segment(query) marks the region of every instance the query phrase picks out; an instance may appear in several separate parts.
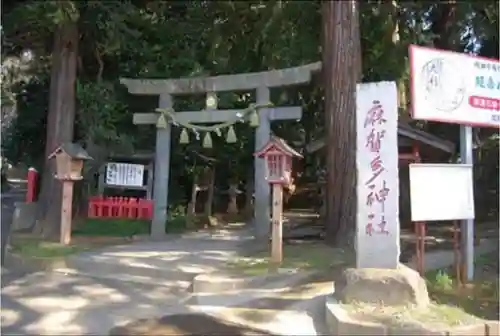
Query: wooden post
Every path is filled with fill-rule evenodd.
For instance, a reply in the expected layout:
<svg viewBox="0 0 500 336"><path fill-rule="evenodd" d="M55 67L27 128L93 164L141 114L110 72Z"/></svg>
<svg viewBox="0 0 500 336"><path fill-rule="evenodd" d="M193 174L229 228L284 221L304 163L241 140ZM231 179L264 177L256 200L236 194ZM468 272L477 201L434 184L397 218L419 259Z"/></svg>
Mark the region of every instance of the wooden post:
<svg viewBox="0 0 500 336"><path fill-rule="evenodd" d="M61 218L60 241L61 244L66 245L70 244L71 238L72 216L72 209L73 187L74 181L70 180L62 180L63 187L62 196Z"/></svg>
<svg viewBox="0 0 500 336"><path fill-rule="evenodd" d="M283 224L282 217L282 210L283 188L281 184L275 183L277 184L273 184L272 205L272 244L271 259L272 263L279 264L281 263L283 258L282 247L282 228Z"/></svg>
<svg viewBox="0 0 500 336"><path fill-rule="evenodd" d="M83 178L81 174L85 160L93 160L84 149L80 145L73 143L64 143L48 156L48 159L55 158L57 168L55 178L60 180L62 184L62 195L60 233L60 243L63 245L68 245L71 240L72 209L73 187L74 180L80 180Z"/></svg>

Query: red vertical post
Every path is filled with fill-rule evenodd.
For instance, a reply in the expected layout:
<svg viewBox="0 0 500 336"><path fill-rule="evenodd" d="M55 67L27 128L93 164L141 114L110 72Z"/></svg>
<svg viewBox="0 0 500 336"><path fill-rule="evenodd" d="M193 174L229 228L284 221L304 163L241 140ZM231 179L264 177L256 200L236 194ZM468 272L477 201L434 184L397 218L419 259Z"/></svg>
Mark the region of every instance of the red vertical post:
<svg viewBox="0 0 500 336"><path fill-rule="evenodd" d="M26 199L26 203L28 203L35 202L36 196L36 189L37 185L38 173L36 169L32 167L28 169L27 178L27 186Z"/></svg>
<svg viewBox="0 0 500 336"><path fill-rule="evenodd" d="M422 277L424 275L425 259L425 248L426 226L426 222L415 222L416 230L416 235L417 237L416 242L417 264L417 270ZM418 144L413 144L412 152L413 156L413 161L416 163L421 163L421 158Z"/></svg>

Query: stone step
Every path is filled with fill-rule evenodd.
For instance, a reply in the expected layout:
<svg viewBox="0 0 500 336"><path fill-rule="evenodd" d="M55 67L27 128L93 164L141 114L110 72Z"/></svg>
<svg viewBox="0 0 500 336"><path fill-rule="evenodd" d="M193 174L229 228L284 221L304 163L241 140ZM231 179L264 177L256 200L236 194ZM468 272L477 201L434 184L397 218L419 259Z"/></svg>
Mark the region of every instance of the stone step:
<svg viewBox="0 0 500 336"><path fill-rule="evenodd" d="M307 275L302 273L294 275L288 279L266 284L261 289L248 289L210 295L200 295L190 298L187 302L192 309L236 323L249 325L260 330L265 330L275 335L329 335L324 318L324 307L325 297L333 292L333 281L317 283L311 280L311 274Z"/></svg>
<svg viewBox="0 0 500 336"><path fill-rule="evenodd" d="M310 282L316 275L314 273L301 271L293 274L273 274L256 276L247 278L244 285L241 285L234 289L229 288L224 292L221 287L217 292L208 292L196 293L189 299L190 304L204 306L217 306L231 307L235 306L256 307L273 306L273 302L280 301L286 298L288 305L294 304L302 299L306 295L302 295L300 287L304 285L307 287Z"/></svg>

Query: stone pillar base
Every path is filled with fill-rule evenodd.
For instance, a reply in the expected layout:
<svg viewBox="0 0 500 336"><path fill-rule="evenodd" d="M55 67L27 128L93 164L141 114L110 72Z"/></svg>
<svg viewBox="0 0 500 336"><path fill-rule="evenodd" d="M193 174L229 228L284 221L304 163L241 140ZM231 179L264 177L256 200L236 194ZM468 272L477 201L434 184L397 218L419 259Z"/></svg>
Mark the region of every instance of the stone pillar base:
<svg viewBox="0 0 500 336"><path fill-rule="evenodd" d="M410 305L420 307L425 307L430 303L425 280L414 270L400 263L397 269L372 269L368 268L362 269L351 268L344 271L340 281L335 284L335 295L337 299L344 303L371 303L395 306L403 305L404 306Z"/></svg>

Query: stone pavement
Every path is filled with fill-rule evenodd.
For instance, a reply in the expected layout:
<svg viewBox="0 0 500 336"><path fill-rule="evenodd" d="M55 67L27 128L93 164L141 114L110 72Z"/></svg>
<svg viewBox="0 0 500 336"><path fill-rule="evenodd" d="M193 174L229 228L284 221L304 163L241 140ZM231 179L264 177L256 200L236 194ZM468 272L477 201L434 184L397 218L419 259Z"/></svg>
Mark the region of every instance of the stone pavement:
<svg viewBox="0 0 500 336"><path fill-rule="evenodd" d="M298 287L292 292L284 283L276 287L248 292L246 301L233 300L233 295L237 296L242 293L227 293L205 297L201 303L195 296L183 291L174 291L168 287L134 283L125 281L93 278L79 275L64 275L60 273L37 272L13 281L2 289L1 333L5 335L34 335L107 334L111 328L142 318L158 317L168 314L177 314L193 312L201 312L227 321L241 324L282 335L293 333L305 335L324 334L316 331L316 325L321 324L321 308L322 296L331 292L332 288L331 284L321 287L321 293L305 284L302 289Z"/></svg>
<svg viewBox="0 0 500 336"><path fill-rule="evenodd" d="M54 271L70 274L78 274L102 278L119 279L123 281L130 281L139 283L188 288L196 274L209 273L223 268L229 260L236 258L243 252L248 250L248 242L252 242L253 236L250 228L241 230L221 230L216 232L204 231L186 234L164 241L145 241L126 245L109 247L98 250L86 252L67 258L65 267L60 267Z"/></svg>
<svg viewBox="0 0 500 336"><path fill-rule="evenodd" d="M252 243L250 230L229 230L215 233L209 231L189 234L162 242L140 242L126 246L106 248L98 251L89 252L73 257L66 268L61 268L54 272L37 272L29 274L17 274L13 270L2 275L2 291L1 332L7 335L78 334L107 334L112 327L138 319L193 312L202 312L231 322L243 324L275 334L322 335L327 331L324 322L324 297L333 292L333 281L312 279L298 281L291 276L283 281L258 288L225 292L221 294L190 294L188 290L190 282L196 274L213 271L221 268L228 258L234 258ZM427 256L427 266L434 265Z"/></svg>
<svg viewBox="0 0 500 336"><path fill-rule="evenodd" d="M182 301L188 297L188 293L179 293L165 287L112 280L101 279L47 272L36 272L13 281L2 289L1 331L2 335L44 335L95 334L104 335L114 326L128 321L132 319L160 315L178 309L182 312Z"/></svg>
<svg viewBox="0 0 500 336"><path fill-rule="evenodd" d="M303 334L312 335L315 329L313 320L306 308L299 306L306 300L321 301L317 293L311 292L309 281L291 275L259 288L240 291L228 291L222 294L192 294L187 290L194 275L220 269L227 260L238 255L251 239L251 232L247 230L229 230L215 233L203 232L185 235L177 239L163 242L142 242L120 247L112 247L75 256L70 263L71 267L50 272L19 273L14 270L2 270L2 293L1 330L3 334L106 334L111 328L137 319L190 312L202 312L222 319L272 331L276 334L287 334L298 327L291 328L287 315L294 320L301 319ZM324 293L332 292L332 283L326 286Z"/></svg>

